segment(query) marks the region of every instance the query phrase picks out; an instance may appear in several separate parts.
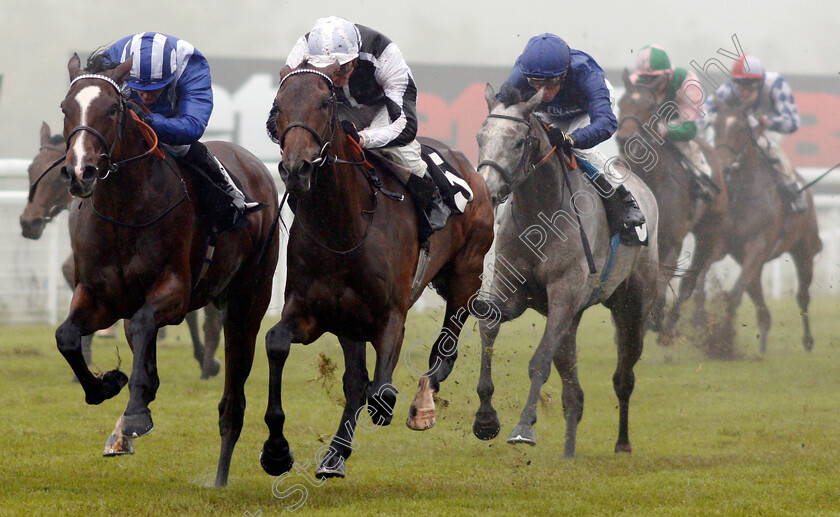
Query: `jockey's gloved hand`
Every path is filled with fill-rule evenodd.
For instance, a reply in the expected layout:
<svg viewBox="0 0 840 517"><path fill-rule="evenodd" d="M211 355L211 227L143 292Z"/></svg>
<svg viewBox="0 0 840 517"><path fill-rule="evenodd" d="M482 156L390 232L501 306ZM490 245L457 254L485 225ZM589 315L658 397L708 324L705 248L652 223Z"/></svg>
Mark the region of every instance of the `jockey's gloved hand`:
<svg viewBox="0 0 840 517"><path fill-rule="evenodd" d="M346 135L352 139L357 143L360 144L360 137L358 132L354 123L348 120L341 120L341 125L343 130Z"/></svg>
<svg viewBox="0 0 840 517"><path fill-rule="evenodd" d="M126 102L126 106L138 116L141 121L146 122L146 119L149 114L148 110L136 102L131 100Z"/></svg>
<svg viewBox="0 0 840 517"><path fill-rule="evenodd" d="M573 141L569 135L564 132L557 126L549 126L547 131L550 143L554 146L562 149L565 151L570 152L573 146Z"/></svg>
<svg viewBox="0 0 840 517"><path fill-rule="evenodd" d="M747 118L748 123L750 127L750 128L755 129L761 126L761 122L758 118L753 115L748 115Z"/></svg>

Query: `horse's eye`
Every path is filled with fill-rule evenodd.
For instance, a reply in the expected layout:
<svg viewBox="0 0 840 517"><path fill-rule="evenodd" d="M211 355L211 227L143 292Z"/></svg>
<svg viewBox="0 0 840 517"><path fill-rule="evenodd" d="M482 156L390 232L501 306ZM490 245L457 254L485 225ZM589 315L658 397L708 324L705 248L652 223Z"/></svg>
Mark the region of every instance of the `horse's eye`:
<svg viewBox="0 0 840 517"><path fill-rule="evenodd" d="M520 141L517 141L514 147L516 148L514 149L520 149L523 147L524 143L524 141L522 140L518 140Z"/></svg>
<svg viewBox="0 0 840 517"><path fill-rule="evenodd" d="M119 109L119 105L115 104L115 105L111 107L111 108L108 112L107 116L113 116L117 113Z"/></svg>
<svg viewBox="0 0 840 517"><path fill-rule="evenodd" d="M330 103L329 99L325 99L322 103L320 109L325 110L329 108Z"/></svg>

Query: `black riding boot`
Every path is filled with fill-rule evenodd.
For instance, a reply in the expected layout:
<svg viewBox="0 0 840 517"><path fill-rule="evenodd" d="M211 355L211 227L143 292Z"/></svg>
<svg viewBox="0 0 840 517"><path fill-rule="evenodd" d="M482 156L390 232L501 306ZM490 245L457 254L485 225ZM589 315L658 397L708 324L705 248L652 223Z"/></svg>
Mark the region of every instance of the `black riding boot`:
<svg viewBox="0 0 840 517"><path fill-rule="evenodd" d="M420 241L423 242L433 233L443 228L445 225L451 212L449 208L444 202L437 187L428 172L422 178L413 174L410 177L405 186L409 191L419 211L425 215L425 232L421 228L420 235Z"/></svg>
<svg viewBox="0 0 840 517"><path fill-rule="evenodd" d="M181 159L199 168L215 188L214 193L209 196L212 200L222 197L226 199L226 204L222 201L216 201L224 206L216 205L214 210L217 230L221 232L233 227L243 216L266 207L267 205L255 202L246 202L244 195L236 186L231 178L220 162L216 160L203 143L195 142L190 147L187 153Z"/></svg>
<svg viewBox="0 0 840 517"><path fill-rule="evenodd" d="M640 209L633 196L626 187L622 184L615 188L609 183L604 174L598 174L593 178L590 177L590 181L595 184L600 194L605 200L605 207L610 227L615 231L632 228L641 225L645 223L645 219ZM610 193L609 197L605 193Z"/></svg>
<svg viewBox="0 0 840 517"><path fill-rule="evenodd" d="M616 189L616 193L621 197L623 211L622 218L622 225L627 229L643 225L645 222L645 218L632 193L622 184Z"/></svg>

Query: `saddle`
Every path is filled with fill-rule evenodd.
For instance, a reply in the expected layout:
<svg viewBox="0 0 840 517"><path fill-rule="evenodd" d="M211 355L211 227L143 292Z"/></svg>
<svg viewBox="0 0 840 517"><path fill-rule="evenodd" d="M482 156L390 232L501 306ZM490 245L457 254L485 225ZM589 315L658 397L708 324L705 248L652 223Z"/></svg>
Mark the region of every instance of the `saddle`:
<svg viewBox="0 0 840 517"><path fill-rule="evenodd" d="M447 161L431 146L421 144L421 157L427 165L428 171L432 179L439 190L444 203L452 210L452 214L463 214L468 203L473 200L474 195L468 184L457 169ZM411 174L408 169L398 164L377 149L365 150L365 155L369 163L379 170L394 175L397 179L407 177Z"/></svg>

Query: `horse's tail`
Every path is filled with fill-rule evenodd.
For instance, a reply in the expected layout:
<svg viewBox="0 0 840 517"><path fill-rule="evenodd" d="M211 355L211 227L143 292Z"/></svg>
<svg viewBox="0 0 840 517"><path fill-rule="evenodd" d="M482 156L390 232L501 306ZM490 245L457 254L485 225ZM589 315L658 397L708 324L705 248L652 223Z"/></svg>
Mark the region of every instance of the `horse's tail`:
<svg viewBox="0 0 840 517"><path fill-rule="evenodd" d="M277 231L278 223L282 221L281 217L282 209L288 196L288 192L285 192L279 206L276 214L270 227L268 235L262 246L257 262L259 265L263 261L268 250L269 245L273 239L274 233ZM288 229L285 225L285 222L283 222L283 226L288 233Z"/></svg>

